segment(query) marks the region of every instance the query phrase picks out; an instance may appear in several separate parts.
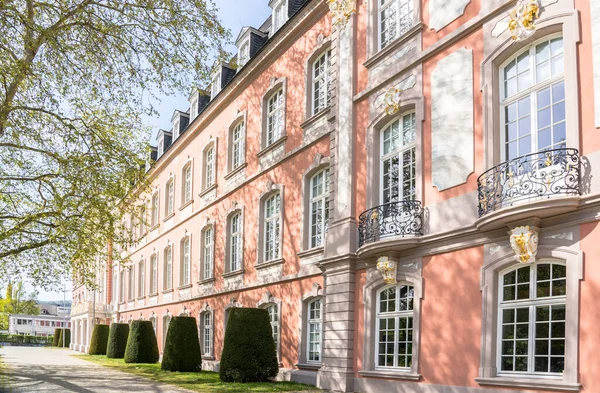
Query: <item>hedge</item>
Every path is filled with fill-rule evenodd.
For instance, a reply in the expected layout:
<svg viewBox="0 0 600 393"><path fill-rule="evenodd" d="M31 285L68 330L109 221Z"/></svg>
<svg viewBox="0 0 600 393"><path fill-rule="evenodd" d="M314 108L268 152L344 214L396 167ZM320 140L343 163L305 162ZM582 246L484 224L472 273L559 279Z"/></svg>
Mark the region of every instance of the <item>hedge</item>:
<svg viewBox="0 0 600 393"><path fill-rule="evenodd" d="M57 347L58 345L58 343L62 334L62 329L58 328L55 328L54 333L52 346Z"/></svg>
<svg viewBox="0 0 600 393"><path fill-rule="evenodd" d="M195 318L181 316L172 318L167 333L161 368L164 370L184 372L196 372L201 370L201 365L202 361L196 322Z"/></svg>
<svg viewBox="0 0 600 393"><path fill-rule="evenodd" d="M94 326L89 349L88 354L93 355L106 355L108 339L109 335L110 327L107 325L99 325Z"/></svg>
<svg viewBox="0 0 600 393"><path fill-rule="evenodd" d="M0 334L0 343L8 344L23 345L41 345L48 346L53 344L53 337L49 336L29 336L14 334Z"/></svg>
<svg viewBox="0 0 600 393"><path fill-rule="evenodd" d="M58 348L59 347L69 348L71 339L71 333L70 329L61 329L61 334L59 338L58 344ZM64 341L64 346L63 343L63 339Z"/></svg>
<svg viewBox="0 0 600 393"><path fill-rule="evenodd" d="M221 380L225 382L262 382L267 381L277 376L279 370L276 352L276 347L273 337L268 313L265 309L242 308L232 308L229 313L219 371Z"/></svg>
<svg viewBox="0 0 600 393"><path fill-rule="evenodd" d="M146 363L153 364L158 362L159 358L159 354L157 341L152 322L143 320L133 320L131 326L127 343L124 358L125 363Z"/></svg>
<svg viewBox="0 0 600 393"><path fill-rule="evenodd" d="M125 353L129 332L129 325L125 323L112 323L110 329L108 341L106 354L108 358L123 358Z"/></svg>

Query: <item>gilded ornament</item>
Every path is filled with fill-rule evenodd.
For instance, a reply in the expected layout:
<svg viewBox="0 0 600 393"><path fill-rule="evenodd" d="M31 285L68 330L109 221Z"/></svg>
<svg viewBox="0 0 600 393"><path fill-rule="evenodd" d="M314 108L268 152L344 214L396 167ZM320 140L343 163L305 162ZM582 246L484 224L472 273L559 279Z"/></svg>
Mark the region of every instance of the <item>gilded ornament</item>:
<svg viewBox="0 0 600 393"><path fill-rule="evenodd" d="M510 237L510 243L512 248L516 255L517 260L522 263L535 263L538 246L539 237L538 236L538 232L528 226L519 226L509 231Z"/></svg>
<svg viewBox="0 0 600 393"><path fill-rule="evenodd" d="M540 6L539 0L518 0L516 8L509 13L510 19L508 25L508 29L511 31L512 39L516 41L524 39L530 36L536 29L535 21L539 18Z"/></svg>
<svg viewBox="0 0 600 393"><path fill-rule="evenodd" d="M386 256L378 257L377 264L377 270L381 273L386 284L397 284L396 276L397 264L395 261L391 260Z"/></svg>
<svg viewBox="0 0 600 393"><path fill-rule="evenodd" d="M333 25L341 27L345 27L349 21L351 16L355 12L354 0L327 0L329 7L331 14L332 12L333 17L332 21Z"/></svg>
<svg viewBox="0 0 600 393"><path fill-rule="evenodd" d="M402 91L396 87L392 87L386 92L384 100L385 106L385 110L386 114L390 115L394 115L400 111L401 101L400 102L401 96Z"/></svg>

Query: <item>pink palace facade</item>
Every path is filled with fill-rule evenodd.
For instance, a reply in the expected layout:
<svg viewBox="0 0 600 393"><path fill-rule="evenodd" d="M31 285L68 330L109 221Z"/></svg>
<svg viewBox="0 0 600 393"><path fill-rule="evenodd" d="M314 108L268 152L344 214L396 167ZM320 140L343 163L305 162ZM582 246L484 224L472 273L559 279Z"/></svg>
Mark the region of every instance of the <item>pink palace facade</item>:
<svg viewBox="0 0 600 393"><path fill-rule="evenodd" d="M129 266L102 266L96 292L80 286L73 289L73 350L87 351L93 323L152 319L161 349L172 316L184 313L197 318L205 369L218 370L228 312L233 307L259 307L269 310L283 378L337 391L423 393L600 392L600 307L600 225L600 97L600 0L335 0L330 6L347 4L356 12L339 17L325 0L271 0L272 16L261 26L243 28L237 39L238 52L230 64L219 64L206 91L192 91L188 107L173 113L171 130L161 130L148 172L152 188L138 199L140 217L129 217L123 224L138 241L133 249L113 251L132 256Z"/></svg>

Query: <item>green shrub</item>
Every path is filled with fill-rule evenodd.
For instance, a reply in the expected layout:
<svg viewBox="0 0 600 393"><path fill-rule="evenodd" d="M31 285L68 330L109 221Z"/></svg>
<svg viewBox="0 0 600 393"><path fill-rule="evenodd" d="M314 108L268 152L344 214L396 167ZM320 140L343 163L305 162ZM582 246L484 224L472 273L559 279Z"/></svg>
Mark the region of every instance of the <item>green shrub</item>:
<svg viewBox="0 0 600 393"><path fill-rule="evenodd" d="M60 347L69 348L70 344L70 329L61 329L61 332L58 343L58 347Z"/></svg>
<svg viewBox="0 0 600 393"><path fill-rule="evenodd" d="M159 359L159 354L156 336L151 321L137 320L132 321L124 357L125 363L157 363Z"/></svg>
<svg viewBox="0 0 600 393"><path fill-rule="evenodd" d="M200 371L202 362L197 327L195 318L191 317L173 317L170 322L163 353L163 358L161 368L164 370L186 372L193 372Z"/></svg>
<svg viewBox="0 0 600 393"><path fill-rule="evenodd" d="M57 347L61 336L62 334L62 329L58 328L55 328L52 346Z"/></svg>
<svg viewBox="0 0 600 393"><path fill-rule="evenodd" d="M128 337L129 331L129 325L125 323L112 323L110 329L108 341L106 354L108 358L123 358L127 344Z"/></svg>
<svg viewBox="0 0 600 393"><path fill-rule="evenodd" d="M225 382L261 382L270 380L278 375L278 364L275 344L273 338L268 313L265 309L241 308L232 308L229 313L220 365L220 379Z"/></svg>
<svg viewBox="0 0 600 393"><path fill-rule="evenodd" d="M95 325L93 331L90 343L88 354L93 355L106 355L108 339L109 335L110 327L107 325Z"/></svg>
<svg viewBox="0 0 600 393"><path fill-rule="evenodd" d="M0 343L7 343L21 345L43 345L45 346L53 344L53 337L49 336L28 336L13 334L0 334Z"/></svg>

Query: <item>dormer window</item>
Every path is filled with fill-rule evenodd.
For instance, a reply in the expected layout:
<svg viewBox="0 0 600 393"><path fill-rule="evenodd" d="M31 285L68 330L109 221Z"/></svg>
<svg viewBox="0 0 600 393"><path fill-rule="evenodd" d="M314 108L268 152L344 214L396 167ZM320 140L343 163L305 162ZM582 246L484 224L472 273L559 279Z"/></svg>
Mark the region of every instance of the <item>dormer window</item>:
<svg viewBox="0 0 600 393"><path fill-rule="evenodd" d="M161 157L163 155L164 151L164 138L162 137L161 136L158 140L158 152L157 157Z"/></svg>
<svg viewBox="0 0 600 393"><path fill-rule="evenodd" d="M197 95L192 98L192 99L190 103L190 123L197 115L198 103L198 99Z"/></svg>
<svg viewBox="0 0 600 393"><path fill-rule="evenodd" d="M180 122L178 118L173 124L173 135L174 139L178 138L179 137L180 129Z"/></svg>
<svg viewBox="0 0 600 393"><path fill-rule="evenodd" d="M288 18L287 11L287 0L275 0L277 1L272 1L271 5L272 9L272 35L276 32L286 23Z"/></svg>
<svg viewBox="0 0 600 393"><path fill-rule="evenodd" d="M238 64L240 68L244 66L250 59L250 40L248 39L240 46L238 54Z"/></svg>
<svg viewBox="0 0 600 393"><path fill-rule="evenodd" d="M214 99L221 89L221 69L219 69L218 73L216 73L213 77L211 87L211 99Z"/></svg>

